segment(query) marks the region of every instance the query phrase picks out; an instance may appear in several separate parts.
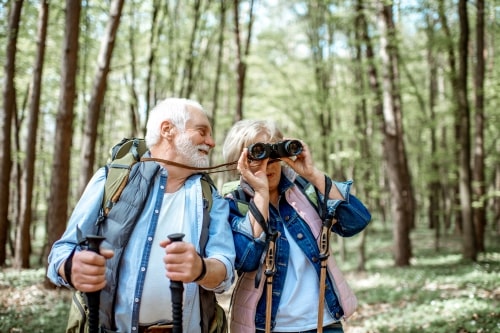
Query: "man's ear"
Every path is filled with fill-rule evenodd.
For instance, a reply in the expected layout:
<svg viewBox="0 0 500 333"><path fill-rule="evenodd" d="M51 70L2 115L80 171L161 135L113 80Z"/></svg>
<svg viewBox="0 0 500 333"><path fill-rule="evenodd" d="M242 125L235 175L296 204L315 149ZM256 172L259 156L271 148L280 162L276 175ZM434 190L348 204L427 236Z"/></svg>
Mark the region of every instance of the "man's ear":
<svg viewBox="0 0 500 333"><path fill-rule="evenodd" d="M174 127L172 123L168 120L166 120L162 122L160 126L160 135L165 138L169 140L171 140L173 136L173 131Z"/></svg>

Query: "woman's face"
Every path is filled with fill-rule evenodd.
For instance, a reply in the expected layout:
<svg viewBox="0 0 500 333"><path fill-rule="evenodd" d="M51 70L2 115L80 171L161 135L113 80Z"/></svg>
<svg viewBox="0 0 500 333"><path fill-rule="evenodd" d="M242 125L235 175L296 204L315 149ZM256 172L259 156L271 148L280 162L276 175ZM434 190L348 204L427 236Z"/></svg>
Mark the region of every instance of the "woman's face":
<svg viewBox="0 0 500 333"><path fill-rule="evenodd" d="M281 164L280 160L276 159L267 159L263 160L258 160L260 161L250 160L249 162L249 166L252 172L255 172L261 165L263 163L267 162L266 174L268 179L269 191L271 193L277 191L281 176ZM275 143L270 141L268 135L263 134L256 136L255 140L247 145L253 144L258 142L265 143Z"/></svg>

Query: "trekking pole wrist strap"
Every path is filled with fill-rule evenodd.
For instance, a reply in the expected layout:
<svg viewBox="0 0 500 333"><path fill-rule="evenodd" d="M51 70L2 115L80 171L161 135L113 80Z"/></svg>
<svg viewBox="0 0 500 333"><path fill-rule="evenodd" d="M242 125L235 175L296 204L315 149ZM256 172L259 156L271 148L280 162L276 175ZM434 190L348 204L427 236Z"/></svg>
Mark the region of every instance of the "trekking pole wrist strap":
<svg viewBox="0 0 500 333"><path fill-rule="evenodd" d="M68 284L73 288L74 288L74 286L72 282L72 262L76 247L72 250L72 251L68 258L66 260L64 264L64 269L65 279Z"/></svg>
<svg viewBox="0 0 500 333"><path fill-rule="evenodd" d="M196 277L193 281L193 282L197 282L205 278L206 274L207 274L207 270L206 263L204 259L201 255L200 253L197 253L201 260L202 266L202 270L198 277Z"/></svg>

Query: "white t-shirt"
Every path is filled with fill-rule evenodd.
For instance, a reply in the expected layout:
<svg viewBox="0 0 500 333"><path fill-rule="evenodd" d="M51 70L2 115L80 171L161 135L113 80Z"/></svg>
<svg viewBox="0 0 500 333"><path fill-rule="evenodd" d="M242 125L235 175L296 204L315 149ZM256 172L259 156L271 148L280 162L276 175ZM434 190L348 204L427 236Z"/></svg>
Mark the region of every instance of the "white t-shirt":
<svg viewBox="0 0 500 333"><path fill-rule="evenodd" d="M306 257L303 252L291 236L285 226L285 234L289 242L290 249L287 272L280 301L280 305L276 317L276 322L275 331L284 332L294 332L315 329L317 326L317 319L319 296L319 278L313 266ZM328 312L325 305L324 314L323 318L324 326L331 324L335 321Z"/></svg>
<svg viewBox="0 0 500 333"><path fill-rule="evenodd" d="M168 235L175 233L183 233L186 235L184 239L190 239L190 232L189 221L185 221L185 188L181 187L179 190L173 193L165 193L153 242L144 284L139 314L139 321L141 325L145 325L172 320L172 310L170 286L170 280L166 277L166 273L163 261L163 257L165 254L165 249L159 246L159 242L167 238Z"/></svg>

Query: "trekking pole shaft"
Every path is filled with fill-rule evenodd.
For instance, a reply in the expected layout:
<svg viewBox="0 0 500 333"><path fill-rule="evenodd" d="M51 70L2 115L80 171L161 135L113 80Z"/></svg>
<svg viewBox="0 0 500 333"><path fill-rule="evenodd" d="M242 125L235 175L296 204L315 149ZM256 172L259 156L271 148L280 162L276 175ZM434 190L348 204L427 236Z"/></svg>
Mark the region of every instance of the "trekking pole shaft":
<svg viewBox="0 0 500 333"><path fill-rule="evenodd" d="M184 287L182 282L178 281L172 281L171 279L170 284L171 295L172 307L172 316L173 326L172 333L183 333L182 314L182 308ZM184 234L180 233L172 234L167 237L173 242L178 242L183 240Z"/></svg>
<svg viewBox="0 0 500 333"><path fill-rule="evenodd" d="M273 232L270 237L271 237L266 257L266 268L265 272L266 278L266 314L265 329L265 333L270 333L271 331L272 300L273 278L276 270L275 263L276 242L279 232Z"/></svg>
<svg viewBox="0 0 500 333"><path fill-rule="evenodd" d="M99 319L100 297L100 291L86 293L87 300L89 311L89 333L99 333ZM100 245L105 238L102 236L90 235L86 237L88 244L88 250L99 254L99 249Z"/></svg>
<svg viewBox="0 0 500 333"><path fill-rule="evenodd" d="M324 220L321 232L320 239L320 255L319 257L321 261L320 277L319 294L318 312L317 333L323 333L323 316L324 312L325 290L326 286L327 266L327 261L330 254L330 243L331 227L338 221L332 218L328 218Z"/></svg>

